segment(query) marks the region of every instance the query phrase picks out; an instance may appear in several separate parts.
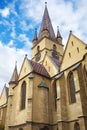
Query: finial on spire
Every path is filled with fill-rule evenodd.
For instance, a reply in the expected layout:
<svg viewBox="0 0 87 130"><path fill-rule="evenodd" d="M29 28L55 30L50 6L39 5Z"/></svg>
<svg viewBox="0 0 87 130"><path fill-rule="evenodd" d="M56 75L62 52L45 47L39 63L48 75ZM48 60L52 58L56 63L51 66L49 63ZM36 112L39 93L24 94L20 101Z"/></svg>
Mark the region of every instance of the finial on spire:
<svg viewBox="0 0 87 130"><path fill-rule="evenodd" d="M37 36L37 28L35 28L35 36Z"/></svg>
<svg viewBox="0 0 87 130"><path fill-rule="evenodd" d="M47 2L45 2L45 7L47 7Z"/></svg>
<svg viewBox="0 0 87 130"><path fill-rule="evenodd" d="M72 34L72 30L70 30L70 34Z"/></svg>
<svg viewBox="0 0 87 130"><path fill-rule="evenodd" d="M57 26L57 33L59 30L59 26Z"/></svg>
<svg viewBox="0 0 87 130"><path fill-rule="evenodd" d="M17 61L15 61L15 67L17 67Z"/></svg>
<svg viewBox="0 0 87 130"><path fill-rule="evenodd" d="M25 57L27 57L27 54L25 54Z"/></svg>

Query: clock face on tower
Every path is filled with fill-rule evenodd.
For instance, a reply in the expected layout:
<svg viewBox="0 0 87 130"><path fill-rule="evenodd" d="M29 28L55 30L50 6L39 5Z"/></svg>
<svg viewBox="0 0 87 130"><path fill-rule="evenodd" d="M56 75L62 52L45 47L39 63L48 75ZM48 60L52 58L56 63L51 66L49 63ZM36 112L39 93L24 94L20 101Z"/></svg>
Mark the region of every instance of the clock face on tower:
<svg viewBox="0 0 87 130"><path fill-rule="evenodd" d="M41 57L41 53L40 52L36 54L36 62L38 62L39 61Z"/></svg>

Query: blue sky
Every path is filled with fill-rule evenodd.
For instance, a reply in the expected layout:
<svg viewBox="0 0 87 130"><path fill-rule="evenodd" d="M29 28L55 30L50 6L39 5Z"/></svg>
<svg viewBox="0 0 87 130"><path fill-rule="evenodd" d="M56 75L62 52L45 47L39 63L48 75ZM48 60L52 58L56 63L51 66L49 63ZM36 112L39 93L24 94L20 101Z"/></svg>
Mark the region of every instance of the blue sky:
<svg viewBox="0 0 87 130"><path fill-rule="evenodd" d="M24 57L27 52L29 58L31 58L31 50L34 33L35 28L37 28L39 33L40 24L42 19L45 4L45 0L41 1L43 0L36 1L38 0L1 0L0 3L0 91L1 91L5 83L8 83L9 81L14 68L15 63L16 59L18 63L18 70L20 70L20 67L22 63ZM69 32L71 29L74 34L85 42L87 43L87 16L87 7L86 0L47 0L47 3L48 9L52 23L55 33L57 32L57 26L59 26L60 31L63 38L63 43L65 46L69 35Z"/></svg>

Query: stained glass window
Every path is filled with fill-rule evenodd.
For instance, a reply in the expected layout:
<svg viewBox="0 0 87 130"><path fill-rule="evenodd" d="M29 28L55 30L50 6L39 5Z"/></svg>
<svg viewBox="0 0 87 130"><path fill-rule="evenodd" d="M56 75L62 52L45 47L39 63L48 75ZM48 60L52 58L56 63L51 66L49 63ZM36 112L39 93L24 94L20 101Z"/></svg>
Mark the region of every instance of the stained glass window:
<svg viewBox="0 0 87 130"><path fill-rule="evenodd" d="M24 109L25 109L26 97L26 82L24 81L21 87L21 110Z"/></svg>
<svg viewBox="0 0 87 130"><path fill-rule="evenodd" d="M73 73L71 73L73 72L69 73L69 88L70 96L69 94L70 98L70 102L72 103L75 103L76 102L75 91L75 86Z"/></svg>

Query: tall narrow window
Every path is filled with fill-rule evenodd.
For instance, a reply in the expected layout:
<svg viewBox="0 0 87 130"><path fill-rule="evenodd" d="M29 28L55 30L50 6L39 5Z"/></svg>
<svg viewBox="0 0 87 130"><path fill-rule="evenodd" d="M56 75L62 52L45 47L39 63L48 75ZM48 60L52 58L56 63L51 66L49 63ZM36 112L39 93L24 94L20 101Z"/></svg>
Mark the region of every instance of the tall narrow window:
<svg viewBox="0 0 87 130"><path fill-rule="evenodd" d="M25 109L26 97L26 82L24 81L21 87L21 110L24 109Z"/></svg>
<svg viewBox="0 0 87 130"><path fill-rule="evenodd" d="M40 46L38 46L37 49L36 60L37 63L40 59L41 57L40 49Z"/></svg>
<svg viewBox="0 0 87 130"><path fill-rule="evenodd" d="M56 103L57 95L57 91L56 86L56 82L54 80L53 86L53 90L54 102L54 109L56 112L57 108L57 101Z"/></svg>
<svg viewBox="0 0 87 130"><path fill-rule="evenodd" d="M69 51L69 57L71 57L71 53Z"/></svg>
<svg viewBox="0 0 87 130"><path fill-rule="evenodd" d="M54 43L53 47L52 56L57 59L58 59L58 55L56 49L56 45Z"/></svg>
<svg viewBox="0 0 87 130"><path fill-rule="evenodd" d="M70 101L71 103L75 103L76 102L75 91L75 86L73 73L71 73L73 72L69 73L69 91Z"/></svg>
<svg viewBox="0 0 87 130"><path fill-rule="evenodd" d="M77 46L77 51L79 54L79 48Z"/></svg>
<svg viewBox="0 0 87 130"><path fill-rule="evenodd" d="M79 122L78 124L77 121L74 125L74 130L80 130Z"/></svg>
<svg viewBox="0 0 87 130"><path fill-rule="evenodd" d="M71 43L72 43L72 46L74 46L73 40Z"/></svg>

